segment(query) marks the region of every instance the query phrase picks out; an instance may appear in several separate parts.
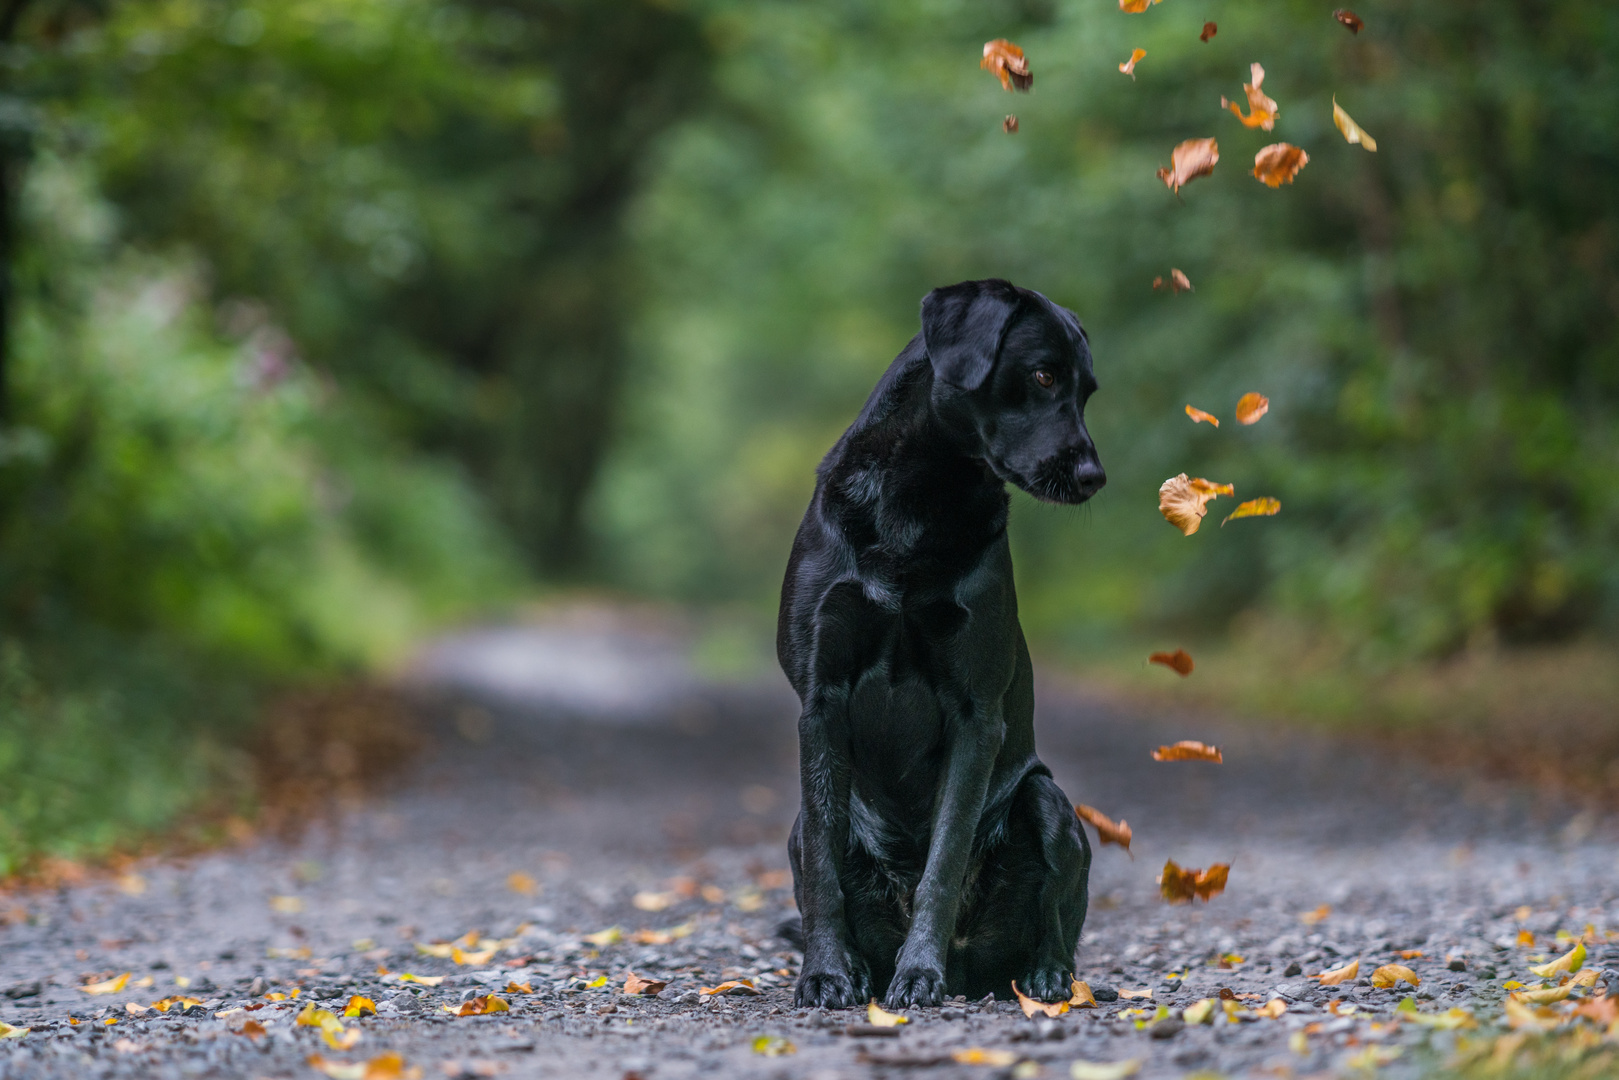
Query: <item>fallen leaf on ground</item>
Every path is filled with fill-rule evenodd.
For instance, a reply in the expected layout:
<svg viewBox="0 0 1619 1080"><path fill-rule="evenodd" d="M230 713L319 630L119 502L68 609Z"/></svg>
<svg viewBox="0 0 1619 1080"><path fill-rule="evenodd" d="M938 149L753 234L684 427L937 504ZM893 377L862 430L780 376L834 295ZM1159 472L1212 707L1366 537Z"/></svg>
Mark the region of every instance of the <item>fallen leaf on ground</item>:
<svg viewBox="0 0 1619 1080"><path fill-rule="evenodd" d="M1184 140L1173 149L1171 167L1157 169L1157 176L1173 192L1178 193L1181 187L1193 180L1211 174L1219 159L1218 146L1215 137Z"/></svg>
<svg viewBox="0 0 1619 1080"><path fill-rule="evenodd" d="M488 964L493 958L498 950L494 948L476 951L464 951L458 947L452 947L450 957L455 964L466 966L482 966Z"/></svg>
<svg viewBox="0 0 1619 1080"><path fill-rule="evenodd" d="M0 1020L0 1039L21 1039L30 1033L31 1029L26 1027L14 1026Z"/></svg>
<svg viewBox="0 0 1619 1080"><path fill-rule="evenodd" d="M1018 1055L1012 1051L974 1047L952 1050L949 1055L953 1061L960 1064L1005 1067L1013 1065L1018 1061Z"/></svg>
<svg viewBox="0 0 1619 1080"><path fill-rule="evenodd" d="M1130 57L1127 61L1119 64L1119 69L1121 73L1129 74L1134 80L1134 70L1137 63L1146 56L1146 50L1139 48L1134 48Z"/></svg>
<svg viewBox="0 0 1619 1080"><path fill-rule="evenodd" d="M1273 998L1263 1006L1253 1010L1255 1014L1270 1019L1277 1019L1287 1012L1288 1007L1286 1002L1280 998Z"/></svg>
<svg viewBox="0 0 1619 1080"><path fill-rule="evenodd" d="M1364 1070L1374 1070L1391 1063L1402 1055L1403 1048L1396 1046L1369 1045L1363 1050L1345 1059L1344 1063L1349 1069Z"/></svg>
<svg viewBox="0 0 1619 1080"><path fill-rule="evenodd" d="M1258 422L1268 411L1270 402L1268 398L1256 392L1248 392L1241 397L1236 407L1236 419L1243 425L1250 426Z"/></svg>
<svg viewBox="0 0 1619 1080"><path fill-rule="evenodd" d="M1140 1059L1134 1058L1116 1062L1096 1062L1074 1061L1070 1066L1069 1073L1071 1080L1125 1080L1140 1071L1142 1064Z"/></svg>
<svg viewBox="0 0 1619 1080"><path fill-rule="evenodd" d="M1234 496L1234 485L1220 484L1200 478L1190 478L1183 472L1165 481L1160 488L1160 513L1173 525L1189 536L1197 532L1206 513L1207 503L1220 495Z"/></svg>
<svg viewBox="0 0 1619 1080"><path fill-rule="evenodd" d="M1517 947L1529 948L1533 948L1535 944L1535 938L1533 932L1526 930L1520 930L1517 935L1516 940Z"/></svg>
<svg viewBox="0 0 1619 1080"><path fill-rule="evenodd" d="M458 1008L447 1006L443 1007L445 1011L459 1017L485 1015L510 1011L510 1006L505 1000L493 994L477 996L465 1002Z"/></svg>
<svg viewBox="0 0 1619 1080"><path fill-rule="evenodd" d="M1186 414L1195 422L1206 422L1218 428L1220 423L1219 419L1214 415L1188 404L1185 407Z"/></svg>
<svg viewBox="0 0 1619 1080"><path fill-rule="evenodd" d="M666 945L673 941L690 935L694 929L694 924L686 923L660 931L656 931L643 928L631 934L629 938L633 943L647 945Z"/></svg>
<svg viewBox="0 0 1619 1080"><path fill-rule="evenodd" d="M1094 808L1081 804L1074 807L1078 817L1096 829L1101 845L1114 844L1120 846L1129 852L1133 833L1127 822L1122 820L1115 822Z"/></svg>
<svg viewBox="0 0 1619 1080"><path fill-rule="evenodd" d="M448 959L457 947L447 942L438 942L428 943L416 942L413 946L418 955L428 956L436 958Z"/></svg>
<svg viewBox="0 0 1619 1080"><path fill-rule="evenodd" d="M1579 942L1567 953L1544 964L1529 967L1529 971L1544 978L1560 973L1567 972L1571 973L1579 971L1583 965L1587 955L1587 951L1583 942Z"/></svg>
<svg viewBox="0 0 1619 1080"><path fill-rule="evenodd" d="M621 992L627 995L654 996L663 990L667 985L667 981L644 978L631 971L628 974Z"/></svg>
<svg viewBox="0 0 1619 1080"><path fill-rule="evenodd" d="M1550 1008L1533 1006L1510 996L1503 1003L1503 1010L1508 1026L1516 1030L1528 1030L1549 1031L1560 1025L1564 1019L1562 1014Z"/></svg>
<svg viewBox="0 0 1619 1080"><path fill-rule="evenodd" d="M1253 175L1269 187L1276 188L1285 183L1291 184L1298 173L1310 160L1309 155L1299 147L1283 142L1264 147L1255 155Z"/></svg>
<svg viewBox="0 0 1619 1080"><path fill-rule="evenodd" d="M1003 120L1003 131L1007 133L1017 133L1019 130L1019 122L1018 117L1014 114L1007 114Z"/></svg>
<svg viewBox="0 0 1619 1080"><path fill-rule="evenodd" d="M1149 656L1149 662L1167 667L1175 671L1183 677L1188 676L1194 669L1194 663L1191 657L1184 650L1178 649L1174 653L1162 652L1155 652Z"/></svg>
<svg viewBox="0 0 1619 1080"><path fill-rule="evenodd" d="M410 982L425 986L439 986L444 980L445 976L421 976L408 973L402 973L397 976L399 982Z"/></svg>
<svg viewBox="0 0 1619 1080"><path fill-rule="evenodd" d="M131 973L127 972L112 978L80 986L79 989L87 994L98 995L116 993L122 990L129 981Z"/></svg>
<svg viewBox="0 0 1619 1080"><path fill-rule="evenodd" d="M1179 268L1172 268L1168 286L1173 295L1186 291L1195 291L1188 278ZM1164 277L1156 276L1153 282L1154 291L1161 291L1166 287Z"/></svg>
<svg viewBox="0 0 1619 1080"><path fill-rule="evenodd" d="M376 1014L376 1005L372 999L359 995L353 995L348 1001L344 1009L343 1015L350 1018Z"/></svg>
<svg viewBox="0 0 1619 1080"><path fill-rule="evenodd" d="M1567 999L1575 988L1570 983L1559 986L1551 986L1534 989L1527 989L1514 992L1509 996L1513 999L1522 1002L1535 1005L1547 1005Z"/></svg>
<svg viewBox="0 0 1619 1080"><path fill-rule="evenodd" d="M1338 9L1333 12L1333 17L1353 33L1358 35L1364 24L1363 20L1350 9Z"/></svg>
<svg viewBox="0 0 1619 1080"><path fill-rule="evenodd" d="M321 1037L326 1044L333 1049L345 1051L353 1048L363 1037L362 1032L357 1028L345 1029L335 1029L322 1027L321 1032Z"/></svg>
<svg viewBox="0 0 1619 1080"><path fill-rule="evenodd" d="M1426 1027L1442 1030L1452 1030L1469 1029L1476 1027L1477 1023L1470 1011L1456 1006L1441 1013L1423 1013L1417 1010L1413 999L1407 997L1395 1012L1398 1018ZM1405 1007L1407 1002L1411 1003L1410 1008Z"/></svg>
<svg viewBox="0 0 1619 1080"><path fill-rule="evenodd" d="M171 996L152 1003L151 1007L165 1013L171 1008L178 1004L182 1010L203 1004L202 999L186 996Z"/></svg>
<svg viewBox="0 0 1619 1080"><path fill-rule="evenodd" d="M1333 101L1333 121L1348 143L1361 145L1370 152L1377 152L1377 142L1357 124L1337 103L1334 96Z"/></svg>
<svg viewBox="0 0 1619 1080"><path fill-rule="evenodd" d="M1402 979L1414 986L1420 985L1420 979L1413 970L1406 966L1397 964L1386 964L1375 969L1370 978L1374 988L1385 989L1391 988Z"/></svg>
<svg viewBox="0 0 1619 1080"><path fill-rule="evenodd" d="M771 1035L760 1035L754 1039L751 1045L754 1053L769 1057L777 1057L796 1053L796 1045L784 1037Z"/></svg>
<svg viewBox="0 0 1619 1080"><path fill-rule="evenodd" d="M128 1002L125 1006L125 1010L128 1014L138 1016L151 1011L151 1007L134 1002Z"/></svg>
<svg viewBox="0 0 1619 1080"><path fill-rule="evenodd" d="M1313 910L1299 915L1299 921L1307 925L1315 925L1330 916L1332 908L1327 904L1322 904Z"/></svg>
<svg viewBox="0 0 1619 1080"><path fill-rule="evenodd" d="M1419 949L1408 949L1404 950L1400 950L1397 955L1406 960L1421 958L1425 955L1424 951Z"/></svg>
<svg viewBox="0 0 1619 1080"><path fill-rule="evenodd" d="M509 981L503 991L510 994L532 994L533 990L531 985L527 983L520 983L513 981Z"/></svg>
<svg viewBox="0 0 1619 1080"><path fill-rule="evenodd" d="M258 1021L250 1019L243 1023L240 1027L235 1029L236 1034L245 1036L255 1041L264 1037L267 1033L263 1024Z"/></svg>
<svg viewBox="0 0 1619 1080"><path fill-rule="evenodd" d="M1121 999L1129 999L1150 1000L1153 995L1153 991L1149 988L1142 989L1119 989L1117 992Z"/></svg>
<svg viewBox="0 0 1619 1080"><path fill-rule="evenodd" d="M1200 897L1206 902L1225 890L1229 874L1229 864L1214 864L1205 870L1180 867L1171 860L1167 860L1158 882L1162 897L1171 903L1184 903Z"/></svg>
<svg viewBox="0 0 1619 1080"><path fill-rule="evenodd" d="M1583 999L1574 1009L1571 1015L1588 1019L1605 1026L1619 1023L1619 1001L1613 994Z"/></svg>
<svg viewBox="0 0 1619 1080"><path fill-rule="evenodd" d="M614 926L605 930L583 936L582 940L599 948L616 944L622 941L623 935L620 927Z"/></svg>
<svg viewBox="0 0 1619 1080"><path fill-rule="evenodd" d="M1359 962L1358 958L1338 968L1326 970L1315 976L1322 986L1339 985L1345 982L1354 980L1358 975L1359 969Z"/></svg>
<svg viewBox="0 0 1619 1080"><path fill-rule="evenodd" d="M1151 753L1154 761L1165 762L1189 760L1209 761L1223 764L1223 755L1220 749L1194 740L1183 740L1174 744L1159 747Z"/></svg>
<svg viewBox="0 0 1619 1080"><path fill-rule="evenodd" d="M1581 988L1589 988L1594 986L1599 974L1595 968L1584 968L1570 980L1569 985Z"/></svg>
<svg viewBox="0 0 1619 1080"><path fill-rule="evenodd" d="M868 1004L867 1016L869 1024L880 1027L894 1027L909 1023L909 1019L904 1016L885 1011L872 1000Z"/></svg>
<svg viewBox="0 0 1619 1080"><path fill-rule="evenodd" d="M1018 987L1015 979L1011 985L1019 1005L1026 1017L1032 1017L1039 1013L1053 1018L1069 1011L1069 1002L1065 1000L1049 1003L1027 996Z"/></svg>
<svg viewBox="0 0 1619 1080"><path fill-rule="evenodd" d="M633 906L640 910L650 912L656 912L664 910L678 901L679 897L673 892L642 891L636 893L632 899Z"/></svg>
<svg viewBox="0 0 1619 1080"><path fill-rule="evenodd" d="M1226 523L1234 519L1263 516L1273 516L1280 512L1281 506L1280 501L1273 497L1262 497L1240 503L1221 523L1222 527Z"/></svg>
<svg viewBox="0 0 1619 1080"><path fill-rule="evenodd" d="M584 988L591 989L598 988L607 985L608 979L607 974L603 974L586 983Z"/></svg>
<svg viewBox="0 0 1619 1080"><path fill-rule="evenodd" d="M1212 1022L1213 1014L1217 1003L1216 999L1206 998L1198 1001L1184 1010L1182 1016L1183 1021L1190 1025L1198 1025Z"/></svg>
<svg viewBox="0 0 1619 1080"><path fill-rule="evenodd" d="M280 914L300 914L304 909L304 903L302 899L296 896L272 896L268 902L273 911Z"/></svg>
<svg viewBox="0 0 1619 1080"><path fill-rule="evenodd" d="M720 996L724 995L743 996L758 996L762 993L754 985L751 980L743 979L723 982L713 987L700 989L700 993L706 996Z"/></svg>
<svg viewBox="0 0 1619 1080"><path fill-rule="evenodd" d="M1204 23L1200 36L1200 40L1206 43L1216 35L1218 28L1215 22L1209 21Z"/></svg>
<svg viewBox="0 0 1619 1080"><path fill-rule="evenodd" d="M1261 128L1267 131L1272 130L1279 113L1277 103L1262 92L1261 87L1265 77L1265 71L1259 63L1251 63L1251 82L1243 85L1250 113L1245 116L1237 103L1228 101L1225 97L1221 97L1221 109L1228 109L1248 128Z"/></svg>
<svg viewBox="0 0 1619 1080"><path fill-rule="evenodd" d="M1022 49L1007 39L997 39L984 43L981 69L990 71L998 77L1004 89L1027 92L1032 86L1033 77L1029 70L1027 60Z"/></svg>
<svg viewBox="0 0 1619 1080"><path fill-rule="evenodd" d="M1070 1008L1096 1008L1097 1004L1092 991L1087 982L1075 979L1071 983L1071 995L1069 1002Z"/></svg>
<svg viewBox="0 0 1619 1080"><path fill-rule="evenodd" d="M402 1056L396 1053L387 1053L361 1063L346 1063L325 1058L321 1055L312 1055L306 1059L306 1063L334 1080L419 1080L422 1071L418 1067L406 1068Z"/></svg>

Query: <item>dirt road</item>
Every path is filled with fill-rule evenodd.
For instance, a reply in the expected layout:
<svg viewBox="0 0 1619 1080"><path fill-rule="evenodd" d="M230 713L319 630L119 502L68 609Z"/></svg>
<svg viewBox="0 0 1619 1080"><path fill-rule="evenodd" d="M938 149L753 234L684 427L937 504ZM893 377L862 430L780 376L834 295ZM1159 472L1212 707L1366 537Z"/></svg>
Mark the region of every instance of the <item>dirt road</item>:
<svg viewBox="0 0 1619 1080"><path fill-rule="evenodd" d="M266 843L177 862L150 862L122 881L9 898L0 943L0 1022L32 1031L0 1042L0 1077L319 1077L312 1055L334 1074L393 1052L426 1076L852 1077L909 1075L1068 1077L1072 1064L1139 1061L1144 1078L1210 1070L1235 1075L1284 1066L1302 1074L1385 1061L1384 1076L1414 1076L1449 1053L1458 1033L1394 1018L1403 996L1425 1014L1463 1006L1487 1026L1500 1015L1504 983L1563 948L1554 934L1596 928L1589 965L1603 977L1618 964L1619 834L1612 823L1537 793L1430 770L1322 738L1102 706L1076 688L1042 684L1037 725L1041 751L1069 796L1131 822L1135 856L1099 847L1078 974L1096 990L1100 1006L1029 1021L1010 1003L965 1003L914 1013L905 1027L865 1032L863 1013L806 1014L791 1005L798 957L772 930L792 910L783 841L796 808L795 702L777 673L719 683L697 675L683 626L582 609L540 625L468 634L440 644L412 672L437 721L430 750L393 793L352 809L289 847ZM1166 858L1194 867L1230 862L1230 887L1206 905L1166 906L1153 883ZM375 1001L379 1014L327 1024L335 1048L296 1018L310 1000L339 1013L355 993ZM1150 749L1184 737L1222 744L1225 765L1154 763ZM1390 960L1410 966L1421 985L1380 991L1365 977ZM1239 996L1207 1024L1187 1024L1178 1012L1225 989ZM1306 977L1359 958L1361 978L1329 989ZM493 992L510 1011L453 1017L465 1001ZM656 997L621 994L628 971L668 984ZM758 995L702 995L699 990L733 979L751 979ZM81 985L128 974L116 991L91 995ZM1279 1017L1253 1013L1277 996L1288 1006ZM1101 1000L1150 989L1151 998Z"/></svg>

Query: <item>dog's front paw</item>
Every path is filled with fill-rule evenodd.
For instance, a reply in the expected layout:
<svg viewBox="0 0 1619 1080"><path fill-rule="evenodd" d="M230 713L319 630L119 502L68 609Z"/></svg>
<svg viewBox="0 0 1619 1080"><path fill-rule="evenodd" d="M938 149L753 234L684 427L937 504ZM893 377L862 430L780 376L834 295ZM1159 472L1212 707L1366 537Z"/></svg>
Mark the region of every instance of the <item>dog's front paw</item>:
<svg viewBox="0 0 1619 1080"><path fill-rule="evenodd" d="M1068 1000L1072 994L1072 979L1070 971L1062 966L1049 965L1037 968L1018 983L1017 988L1028 997L1045 1002L1055 1002Z"/></svg>
<svg viewBox="0 0 1619 1080"><path fill-rule="evenodd" d="M940 1005L945 995L945 980L943 971L936 968L919 965L901 967L895 975L886 995L886 1005L890 1008L901 1008Z"/></svg>
<svg viewBox="0 0 1619 1080"><path fill-rule="evenodd" d="M795 993L796 1007L837 1009L853 1007L865 1002L869 996L868 980L859 972L825 971L821 972L803 971L800 976Z"/></svg>

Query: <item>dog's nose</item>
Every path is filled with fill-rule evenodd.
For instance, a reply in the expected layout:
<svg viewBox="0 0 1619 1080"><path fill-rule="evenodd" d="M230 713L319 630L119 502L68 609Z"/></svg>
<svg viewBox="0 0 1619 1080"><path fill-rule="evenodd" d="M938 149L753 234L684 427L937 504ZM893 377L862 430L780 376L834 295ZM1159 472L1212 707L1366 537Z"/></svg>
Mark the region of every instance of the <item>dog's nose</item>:
<svg viewBox="0 0 1619 1080"><path fill-rule="evenodd" d="M1080 492L1087 498L1095 494L1105 486L1106 480L1105 470L1096 459L1081 459L1075 470L1075 482Z"/></svg>

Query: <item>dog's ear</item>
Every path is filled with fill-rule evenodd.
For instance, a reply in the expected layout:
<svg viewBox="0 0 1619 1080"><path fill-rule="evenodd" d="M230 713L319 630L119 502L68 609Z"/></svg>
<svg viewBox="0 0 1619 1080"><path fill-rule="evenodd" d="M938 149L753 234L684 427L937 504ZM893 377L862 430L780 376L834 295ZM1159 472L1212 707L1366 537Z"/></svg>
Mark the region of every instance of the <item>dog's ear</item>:
<svg viewBox="0 0 1619 1080"><path fill-rule="evenodd" d="M1008 282L997 279L961 283L933 290L922 301L922 335L935 377L948 384L970 390L980 387L993 368L1008 326L1020 302L1020 292Z"/></svg>

